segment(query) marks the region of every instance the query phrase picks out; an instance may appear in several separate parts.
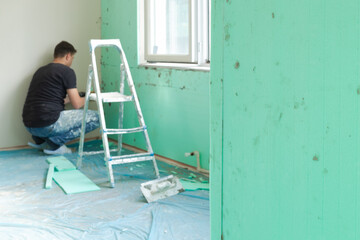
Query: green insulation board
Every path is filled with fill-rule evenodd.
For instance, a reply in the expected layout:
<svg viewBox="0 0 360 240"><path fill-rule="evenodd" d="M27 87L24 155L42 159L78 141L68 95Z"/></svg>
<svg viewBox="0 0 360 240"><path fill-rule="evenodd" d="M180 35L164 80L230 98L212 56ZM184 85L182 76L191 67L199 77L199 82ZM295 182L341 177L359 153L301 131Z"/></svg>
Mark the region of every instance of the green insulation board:
<svg viewBox="0 0 360 240"><path fill-rule="evenodd" d="M68 160L68 159L63 156L58 156L56 157L51 157L46 160L49 164L54 164L55 166L55 170L57 171L61 171L76 170L76 168L73 163Z"/></svg>
<svg viewBox="0 0 360 240"><path fill-rule="evenodd" d="M96 191L101 189L82 173L78 170L71 170L69 171L63 171L55 172L53 176L54 181L61 187L66 194L81 193L83 192Z"/></svg>
<svg viewBox="0 0 360 240"><path fill-rule="evenodd" d="M184 189L189 191L200 190L209 190L209 183L195 181L191 181L180 179L180 181Z"/></svg>
<svg viewBox="0 0 360 240"><path fill-rule="evenodd" d="M45 189L50 189L52 186L52 180L54 172L54 166L55 168L54 164L49 164L49 166L47 176L45 185Z"/></svg>

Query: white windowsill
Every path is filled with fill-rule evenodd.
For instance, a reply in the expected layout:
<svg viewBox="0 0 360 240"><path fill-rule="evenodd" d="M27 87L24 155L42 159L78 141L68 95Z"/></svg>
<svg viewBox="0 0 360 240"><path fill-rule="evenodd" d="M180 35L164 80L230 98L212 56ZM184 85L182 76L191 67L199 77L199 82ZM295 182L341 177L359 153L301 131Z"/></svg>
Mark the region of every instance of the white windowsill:
<svg viewBox="0 0 360 240"><path fill-rule="evenodd" d="M203 71L207 71L206 72L210 71L210 64L206 64L202 65L194 64L176 63L142 63L138 65L139 67L152 68L167 68L183 70Z"/></svg>

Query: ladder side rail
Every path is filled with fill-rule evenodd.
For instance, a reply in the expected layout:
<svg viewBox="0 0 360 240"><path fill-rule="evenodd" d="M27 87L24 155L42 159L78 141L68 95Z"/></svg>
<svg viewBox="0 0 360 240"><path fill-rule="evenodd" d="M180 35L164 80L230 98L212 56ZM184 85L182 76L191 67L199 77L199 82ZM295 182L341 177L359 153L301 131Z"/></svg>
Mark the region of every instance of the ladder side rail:
<svg viewBox="0 0 360 240"><path fill-rule="evenodd" d="M106 128L106 124L104 116L104 112L100 87L98 75L97 66L96 62L95 49L92 49L91 54L92 63L93 71L94 78L93 79L94 88L96 95L96 101L99 113L99 117L101 129L102 139L105 153L105 157L106 157L108 161L110 159L110 155L106 131L104 131Z"/></svg>
<svg viewBox="0 0 360 240"><path fill-rule="evenodd" d="M106 131L106 124L104 115L103 102L101 94L99 81L97 67L96 62L95 49L97 48L92 46L92 41L90 42L91 56L94 75L93 81L96 95L96 102L98 107L100 120L101 130L101 132L105 158L104 159L108 169L108 176L111 188L115 186L115 183L113 173L112 165L108 162L111 161L111 155L110 155L108 139Z"/></svg>
<svg viewBox="0 0 360 240"><path fill-rule="evenodd" d="M120 94L124 94L125 92L125 72L124 65L122 62L120 65L120 86L119 90ZM118 124L118 128L121 129L123 128L123 120L124 104L122 101L119 105L119 115ZM118 154L121 155L122 147L122 134L119 134L118 137Z"/></svg>
<svg viewBox="0 0 360 240"><path fill-rule="evenodd" d="M154 157L153 155L152 160L154 166L155 174L158 179L160 178L160 175L156 160L155 155Z"/></svg>
<svg viewBox="0 0 360 240"><path fill-rule="evenodd" d="M91 84L93 76L93 73L91 63L88 68L88 76L86 90L85 98L85 102L83 110L83 115L81 131L80 138L79 148L78 152L77 167L78 169L81 168L82 164L83 153L84 141L85 135L86 121L86 117L88 108L90 91L91 91Z"/></svg>

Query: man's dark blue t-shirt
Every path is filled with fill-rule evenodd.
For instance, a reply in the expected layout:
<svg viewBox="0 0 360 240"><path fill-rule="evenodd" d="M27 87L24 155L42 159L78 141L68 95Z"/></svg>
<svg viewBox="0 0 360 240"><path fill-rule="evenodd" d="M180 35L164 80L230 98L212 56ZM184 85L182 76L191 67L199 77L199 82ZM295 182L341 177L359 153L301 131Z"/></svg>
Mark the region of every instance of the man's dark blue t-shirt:
<svg viewBox="0 0 360 240"><path fill-rule="evenodd" d="M48 126L56 122L59 118L60 112L64 110L64 99L67 93L67 89L76 88L76 76L74 70L67 66L59 63L51 63L40 68L36 71L30 84L23 110L23 114L22 114L24 125L27 127L43 127Z"/></svg>

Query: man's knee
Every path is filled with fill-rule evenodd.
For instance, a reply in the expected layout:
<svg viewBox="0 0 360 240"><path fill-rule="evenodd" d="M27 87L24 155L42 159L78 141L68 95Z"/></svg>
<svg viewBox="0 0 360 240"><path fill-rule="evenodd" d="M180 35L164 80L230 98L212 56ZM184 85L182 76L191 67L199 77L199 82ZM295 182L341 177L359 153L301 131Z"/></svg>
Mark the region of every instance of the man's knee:
<svg viewBox="0 0 360 240"><path fill-rule="evenodd" d="M100 125L99 119L99 115L96 111L92 110L89 110L87 116L86 124L87 128L87 132L90 131L91 131L99 127Z"/></svg>
<svg viewBox="0 0 360 240"><path fill-rule="evenodd" d="M92 122L95 123L99 123L99 114L95 111L91 110L93 111L89 112L87 120L88 123Z"/></svg>

